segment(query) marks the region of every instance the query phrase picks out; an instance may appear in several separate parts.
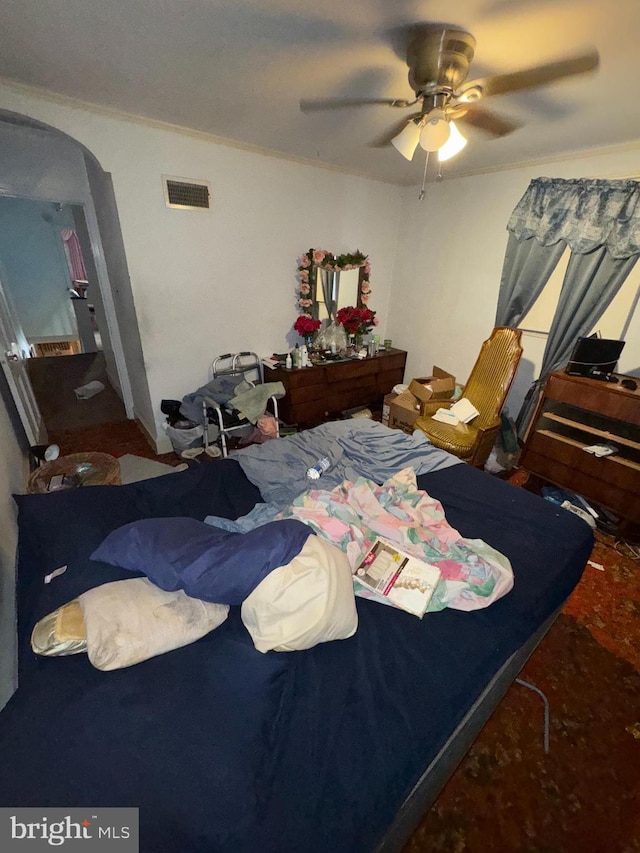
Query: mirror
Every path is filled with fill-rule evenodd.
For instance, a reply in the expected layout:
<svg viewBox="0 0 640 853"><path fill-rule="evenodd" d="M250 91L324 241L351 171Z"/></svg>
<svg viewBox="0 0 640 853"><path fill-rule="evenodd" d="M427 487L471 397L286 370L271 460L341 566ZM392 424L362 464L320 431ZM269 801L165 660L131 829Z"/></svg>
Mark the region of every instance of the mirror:
<svg viewBox="0 0 640 853"><path fill-rule="evenodd" d="M315 292L312 297L314 301L314 317L321 320L333 320L338 309L347 306L358 306L360 277L360 269L354 269L341 271L328 270L318 267L316 275Z"/></svg>
<svg viewBox="0 0 640 853"><path fill-rule="evenodd" d="M329 323L334 319L338 309L348 306L363 307L367 304L371 291L369 284L370 274L370 264L367 256L358 251L351 254L336 256L325 250L311 249L301 257L298 268L299 288L299 306L302 311L308 313L315 319Z"/></svg>

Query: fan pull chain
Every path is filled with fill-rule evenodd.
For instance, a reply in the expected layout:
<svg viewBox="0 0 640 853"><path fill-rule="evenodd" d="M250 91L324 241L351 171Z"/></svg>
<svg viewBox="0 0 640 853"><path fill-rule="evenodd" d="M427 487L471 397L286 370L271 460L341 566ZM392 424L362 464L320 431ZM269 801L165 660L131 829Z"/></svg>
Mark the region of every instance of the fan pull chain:
<svg viewBox="0 0 640 853"><path fill-rule="evenodd" d="M425 165L424 169L422 185L421 190L419 194L419 200L422 201L425 196L425 188L426 182L427 170L429 159L429 150L426 153Z"/></svg>

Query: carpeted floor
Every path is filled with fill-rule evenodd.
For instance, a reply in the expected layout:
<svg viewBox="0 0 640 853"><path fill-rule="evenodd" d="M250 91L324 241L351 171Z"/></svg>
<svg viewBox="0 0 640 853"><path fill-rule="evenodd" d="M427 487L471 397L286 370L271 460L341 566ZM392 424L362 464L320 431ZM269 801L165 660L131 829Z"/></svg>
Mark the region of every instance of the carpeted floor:
<svg viewBox="0 0 640 853"><path fill-rule="evenodd" d="M522 677L544 691L551 705L550 753L543 751L543 705L538 695L520 685L514 684L404 849L408 853L640 853L640 562L612 537L599 532L591 560L604 567L604 572L588 565L581 580L552 629L522 671ZM181 461L175 453L157 457L133 421L125 421L82 430L53 433L49 438L60 445L62 454L83 451L103 451L119 457L130 453L174 465Z"/></svg>
<svg viewBox="0 0 640 853"><path fill-rule="evenodd" d="M550 702L550 753L543 753L543 705L538 695L514 683L405 849L404 853L430 853L434 851L482 853L626 853L640 850L640 566L637 559L620 553L613 537L598 533L591 560L605 567L603 572L587 564L583 578L549 633L529 661L520 676L545 692Z"/></svg>

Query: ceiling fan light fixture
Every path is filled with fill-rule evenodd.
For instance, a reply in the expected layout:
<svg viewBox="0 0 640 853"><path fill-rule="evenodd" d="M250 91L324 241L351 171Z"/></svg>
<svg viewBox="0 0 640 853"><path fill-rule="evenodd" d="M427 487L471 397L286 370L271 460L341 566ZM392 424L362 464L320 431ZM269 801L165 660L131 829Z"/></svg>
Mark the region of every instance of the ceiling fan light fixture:
<svg viewBox="0 0 640 853"><path fill-rule="evenodd" d="M400 154L408 160L411 161L420 140L420 127L414 120L410 120L400 133L395 136L391 141L392 144Z"/></svg>
<svg viewBox="0 0 640 853"><path fill-rule="evenodd" d="M466 145L468 140L462 135L453 121L449 121L450 131L449 139L438 151L438 157L440 163L450 159L459 153Z"/></svg>
<svg viewBox="0 0 640 853"><path fill-rule="evenodd" d="M429 112L419 137L420 146L426 151L432 152L440 149L447 141L450 135L450 126L442 109L434 109Z"/></svg>
<svg viewBox="0 0 640 853"><path fill-rule="evenodd" d="M473 84L458 94L457 99L457 103L472 103L477 101L481 98L483 93L482 88L479 84Z"/></svg>

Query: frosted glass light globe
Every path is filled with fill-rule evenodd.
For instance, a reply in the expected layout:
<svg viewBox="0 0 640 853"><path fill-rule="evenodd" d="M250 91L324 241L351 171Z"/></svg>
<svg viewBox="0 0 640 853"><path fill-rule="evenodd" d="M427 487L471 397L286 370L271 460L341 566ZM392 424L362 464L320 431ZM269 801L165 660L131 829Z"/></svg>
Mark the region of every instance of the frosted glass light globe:
<svg viewBox="0 0 640 853"><path fill-rule="evenodd" d="M420 134L419 144L424 150L429 152L436 151L446 143L450 135L450 127L442 110L434 109L428 115L424 126Z"/></svg>

